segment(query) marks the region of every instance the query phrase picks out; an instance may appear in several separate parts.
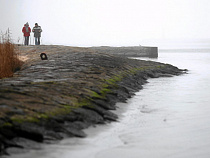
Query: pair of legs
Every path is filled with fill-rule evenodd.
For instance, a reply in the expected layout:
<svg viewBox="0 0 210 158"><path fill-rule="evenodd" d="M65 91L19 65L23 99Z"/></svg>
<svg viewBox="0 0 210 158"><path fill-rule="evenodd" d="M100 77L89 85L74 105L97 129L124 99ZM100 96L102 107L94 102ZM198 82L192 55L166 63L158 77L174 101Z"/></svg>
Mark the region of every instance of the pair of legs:
<svg viewBox="0 0 210 158"><path fill-rule="evenodd" d="M40 37L35 37L35 45L40 45Z"/></svg>
<svg viewBox="0 0 210 158"><path fill-rule="evenodd" d="M25 40L24 43L25 45L29 45L29 36L25 36Z"/></svg>

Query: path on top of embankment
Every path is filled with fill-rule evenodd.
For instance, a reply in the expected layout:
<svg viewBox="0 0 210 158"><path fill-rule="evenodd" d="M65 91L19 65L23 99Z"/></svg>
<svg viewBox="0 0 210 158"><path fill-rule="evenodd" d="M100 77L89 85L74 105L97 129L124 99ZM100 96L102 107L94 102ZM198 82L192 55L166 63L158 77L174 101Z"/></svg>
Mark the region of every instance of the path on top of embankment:
<svg viewBox="0 0 210 158"><path fill-rule="evenodd" d="M28 148L27 140L32 140L38 142L47 142L63 138L67 136L73 136L84 137L87 135L81 130L91 125L100 123L104 123L117 120L117 116L109 111L115 109L115 102L125 102L127 98L131 97L135 92L139 90L149 77L156 77L178 75L183 73L183 71L171 65L148 61L135 60L98 52L85 48L62 46L41 46L19 46L20 57L26 61L21 71L15 73L14 77L0 80L0 153L5 155L8 147ZM41 60L39 55L44 51L47 55L49 60ZM17 141L16 137L26 139L26 143Z"/></svg>

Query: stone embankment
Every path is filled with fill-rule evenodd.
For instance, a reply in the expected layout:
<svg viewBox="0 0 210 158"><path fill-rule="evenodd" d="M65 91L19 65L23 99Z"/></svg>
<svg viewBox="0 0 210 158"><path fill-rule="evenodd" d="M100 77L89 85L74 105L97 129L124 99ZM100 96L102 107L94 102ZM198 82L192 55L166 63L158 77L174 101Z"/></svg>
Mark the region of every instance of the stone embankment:
<svg viewBox="0 0 210 158"><path fill-rule="evenodd" d="M148 78L167 77L184 73L185 71L171 65L156 62L131 59L98 52L88 48L84 48L61 46L19 46L20 58L26 62L21 71L15 73L14 77L0 80L0 154L12 153L13 149L32 148L34 143L37 142L47 143L62 139L66 137L85 137L86 135L82 130L92 125L101 124L112 121L116 121L118 117L110 111L116 109L115 102L126 102L126 99L131 97L137 91L141 89L143 84L146 83ZM48 56L48 60L41 60L39 54L45 52Z"/></svg>

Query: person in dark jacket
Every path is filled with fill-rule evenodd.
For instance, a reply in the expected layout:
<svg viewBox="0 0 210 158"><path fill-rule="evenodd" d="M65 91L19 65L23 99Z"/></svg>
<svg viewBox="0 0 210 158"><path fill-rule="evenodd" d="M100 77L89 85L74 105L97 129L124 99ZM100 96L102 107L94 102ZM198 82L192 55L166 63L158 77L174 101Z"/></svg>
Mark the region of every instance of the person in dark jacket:
<svg viewBox="0 0 210 158"><path fill-rule="evenodd" d="M24 43L25 45L29 45L29 38L31 30L31 28L29 26L28 22L27 22L22 29L23 34L25 39Z"/></svg>
<svg viewBox="0 0 210 158"><path fill-rule="evenodd" d="M35 27L34 25L32 32L34 33L35 41L35 45L40 45L40 41L41 33L42 31L41 26L38 25L38 23L35 23Z"/></svg>

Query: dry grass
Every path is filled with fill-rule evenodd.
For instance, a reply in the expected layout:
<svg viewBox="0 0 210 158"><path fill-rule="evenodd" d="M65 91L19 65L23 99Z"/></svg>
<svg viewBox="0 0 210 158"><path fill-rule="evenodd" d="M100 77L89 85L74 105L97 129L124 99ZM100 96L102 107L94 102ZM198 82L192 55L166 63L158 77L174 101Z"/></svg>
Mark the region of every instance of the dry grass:
<svg viewBox="0 0 210 158"><path fill-rule="evenodd" d="M22 62L18 59L18 55L15 50L15 45L13 44L8 40L3 40L3 42L0 42L0 78L11 77L13 76L14 72L20 69L22 64Z"/></svg>

